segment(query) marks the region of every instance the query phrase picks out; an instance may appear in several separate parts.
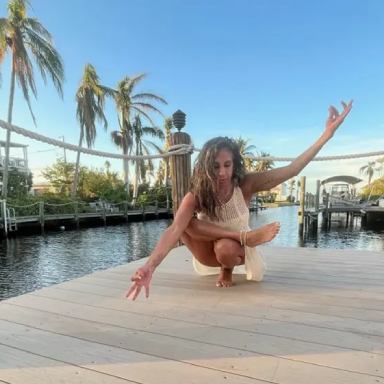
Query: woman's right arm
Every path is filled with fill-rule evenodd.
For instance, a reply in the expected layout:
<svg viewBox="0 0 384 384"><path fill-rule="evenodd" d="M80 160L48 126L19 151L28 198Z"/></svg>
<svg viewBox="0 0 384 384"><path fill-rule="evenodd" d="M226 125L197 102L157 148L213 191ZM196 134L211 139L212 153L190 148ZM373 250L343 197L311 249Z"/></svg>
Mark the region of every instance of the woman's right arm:
<svg viewBox="0 0 384 384"><path fill-rule="evenodd" d="M189 224L195 210L195 199L192 193L190 191L183 199L172 223L170 227L165 230L144 266L139 268L131 278L133 282L126 295L130 299L135 300L144 286L147 298L149 295L149 287L153 272L175 245Z"/></svg>

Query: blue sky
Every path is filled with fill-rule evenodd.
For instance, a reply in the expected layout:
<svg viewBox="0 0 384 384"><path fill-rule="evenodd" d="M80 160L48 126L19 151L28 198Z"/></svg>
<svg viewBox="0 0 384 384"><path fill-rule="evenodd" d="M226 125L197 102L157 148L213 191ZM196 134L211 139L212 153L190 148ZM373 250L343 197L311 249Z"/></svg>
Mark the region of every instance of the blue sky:
<svg viewBox="0 0 384 384"><path fill-rule="evenodd" d="M225 135L249 139L257 148L277 156L296 156L307 148L322 132L329 104L338 104L340 100L354 99L354 108L348 119L319 155L335 155L384 150L383 130L384 126L384 1L331 0L316 1L288 0L187 1L183 0L69 0L63 1L31 0L30 16L38 18L53 35L55 46L62 55L65 67L64 101L59 97L51 84L45 86L37 71L38 99L32 103L38 124L34 126L26 105L17 91L13 123L54 138L64 135L66 141L77 144L79 129L75 114L75 94L86 63L94 64L102 83L113 87L125 76L144 72L148 74L139 90L154 92L166 98L169 104L162 109L166 116L181 108L187 115L187 130L198 148L212 136ZM361 160L312 163L301 173L311 180L342 174L359 176L358 168L375 158ZM28 143L30 164L37 176L40 169L52 163L63 151L13 135L12 141ZM2 81L0 92L0 118L6 120L10 68L7 59L1 67ZM100 127L95 146L99 150L117 152L110 139L110 134ZM116 113L111 101L106 108L110 131L117 129ZM82 155L84 165L102 166L105 160ZM0 0L0 16L5 17L7 1ZM122 168L119 161L112 161L113 169L120 172ZM75 160L75 154L67 152L68 160ZM0 131L0 139L5 138L5 131Z"/></svg>

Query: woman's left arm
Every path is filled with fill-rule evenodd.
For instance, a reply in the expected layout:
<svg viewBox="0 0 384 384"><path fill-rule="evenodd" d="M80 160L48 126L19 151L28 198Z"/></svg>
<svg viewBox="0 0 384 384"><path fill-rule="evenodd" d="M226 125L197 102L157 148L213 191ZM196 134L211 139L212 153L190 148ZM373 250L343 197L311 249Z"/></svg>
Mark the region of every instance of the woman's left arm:
<svg viewBox="0 0 384 384"><path fill-rule="evenodd" d="M324 145L327 142L331 139L334 133L344 120L349 113L352 107L352 100L348 104L342 101L343 110L340 114L334 106L330 106L329 113L324 132L316 142L287 166L263 172L252 172L247 174L244 178L241 186L244 193L250 197L256 192L268 190L293 177L298 175L303 168L311 161Z"/></svg>

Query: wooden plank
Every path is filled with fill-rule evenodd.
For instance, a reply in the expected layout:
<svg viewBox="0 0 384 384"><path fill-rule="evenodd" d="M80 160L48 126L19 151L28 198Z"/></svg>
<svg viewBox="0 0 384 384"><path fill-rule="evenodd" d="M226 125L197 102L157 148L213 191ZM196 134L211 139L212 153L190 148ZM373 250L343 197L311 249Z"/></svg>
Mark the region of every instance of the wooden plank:
<svg viewBox="0 0 384 384"><path fill-rule="evenodd" d="M21 384L42 384L46 383L67 384L69 383L74 384L126 384L135 382L119 378L94 370L70 364L66 362L44 357L18 349L2 345L0 345L0 383Z"/></svg>
<svg viewBox="0 0 384 384"><path fill-rule="evenodd" d="M143 260L44 289L0 303L0 345L14 350L18 349L42 359L59 360L64 368L68 365L94 370L125 380L154 383L161 377L162 381L183 382L187 374L199 383L220 382L248 383L252 382L295 383L384 383L384 334L382 285L380 278L383 255L379 253L351 252L273 248L263 247L262 251L270 263L270 270L263 283L246 282L242 276L235 276L238 285L230 289L218 289L214 286L215 276L199 277L192 272L190 256L181 248L174 250L155 274L150 299L130 302L122 298L131 274ZM359 268L359 264L366 267L366 275L356 275L354 268ZM370 270L375 274L371 281L367 277Z"/></svg>
<svg viewBox="0 0 384 384"><path fill-rule="evenodd" d="M230 318L239 329L249 329L246 324L250 323L258 330L270 327L278 331L277 335L283 335L279 332L286 331L286 335L290 335L292 329L301 329L297 334L304 340L314 340L320 342L325 341L323 332L334 330L336 334L340 332L349 332L370 338L377 337L384 337L384 331L382 322L375 322L356 319L349 319L335 316L314 314L297 311L285 310L254 304L257 312L251 313L244 308L240 311L221 302L220 306L209 305L203 307L201 302L198 306L177 301L162 301L159 305L156 298L151 304L137 302L133 305L121 302L121 300L107 297L101 297L94 294L56 290L51 290L38 297L87 306L130 313L138 313L143 315L164 317L179 320L200 322L204 319L210 320L212 325L226 326L221 319L225 318L228 322ZM338 339L350 346L351 337L341 334ZM331 340L335 341L335 335L331 335ZM311 337L309 339L304 338L304 334ZM204 308L203 312L198 310Z"/></svg>
<svg viewBox="0 0 384 384"><path fill-rule="evenodd" d="M302 324L291 324L287 322L283 323L264 319L255 319L235 314L226 313L224 317L222 313L205 311L203 313L187 308L180 308L167 311L167 315L157 315L157 311L121 311L113 309L113 306L107 307L96 307L62 301L40 297L30 297L26 300L17 303L21 310L29 308L32 312L37 311L45 312L83 320L92 319L96 321L138 330L156 332L182 338L186 337L184 331L188 327L209 329L210 338L218 329L227 334L223 342L227 343L228 335L233 334L232 340L242 341L244 335L258 338L258 347L262 339L266 344L275 342L276 337L286 338L282 342L290 343L290 347L295 348L295 342L311 342L316 344L354 350L384 354L384 336L373 336L355 332L340 331L323 327L309 326ZM229 346L237 348L243 348L242 344L236 343ZM218 337L216 341L212 340L211 343L222 344L222 339ZM201 341L207 341L205 334ZM279 350L272 353L279 355ZM19 313L17 309L10 310Z"/></svg>
<svg viewBox="0 0 384 384"><path fill-rule="evenodd" d="M89 341L83 339L65 336L59 334L7 322L0 321L0 341L2 345L23 350L33 354L65 362L67 364L75 365L124 379L142 383L158 384L160 380L167 383L179 383L184 378L189 377L193 383L221 383L226 379L232 383L262 383L254 379L249 378L246 370L239 371L235 374L227 373L226 368L231 364L231 360L220 356L216 358L223 368L220 370L201 367L198 362L190 363L184 363L179 361L164 359L152 353L148 354L139 353L122 348ZM99 328L97 333L103 335L103 327ZM366 382L373 383L371 376Z"/></svg>
<svg viewBox="0 0 384 384"><path fill-rule="evenodd" d="M53 318L46 315L35 318L44 328L44 323L61 328L60 333L0 321L0 340L4 339L3 332L12 333L12 338L5 338L6 343L38 354L47 353L55 358L62 359L81 366L92 367L96 366L98 370L132 380L145 381L143 376L150 366L167 382L180 382L174 378L188 376L188 367L192 364L192 370L196 370L195 374L204 369L211 372L230 374L244 378L272 381L278 383L315 383L333 382L363 383L384 383L379 355L372 354L370 362L364 360L363 353L335 350L327 354L329 363L336 360L342 365L351 366L354 361L357 365L354 371L344 368L322 366L316 362L322 357L322 352L317 350L305 351L279 358L272 355L260 354L243 349L236 349L198 342L188 338L182 340L162 335L123 329L79 320L67 321L62 317ZM163 377L163 372L157 370L166 365L165 372L173 371L174 376ZM305 357L315 361L309 364L296 359ZM31 318L31 312L25 312L24 319ZM127 362L134 365L134 369L128 369ZM177 371L178 365L183 367L184 372ZM156 359L161 359L163 364L156 363ZM368 372L358 372L359 367ZM60 345L60 349L55 348L54 345ZM195 329L189 330L195 335ZM153 369L149 378L153 378ZM207 337L210 333L205 331Z"/></svg>

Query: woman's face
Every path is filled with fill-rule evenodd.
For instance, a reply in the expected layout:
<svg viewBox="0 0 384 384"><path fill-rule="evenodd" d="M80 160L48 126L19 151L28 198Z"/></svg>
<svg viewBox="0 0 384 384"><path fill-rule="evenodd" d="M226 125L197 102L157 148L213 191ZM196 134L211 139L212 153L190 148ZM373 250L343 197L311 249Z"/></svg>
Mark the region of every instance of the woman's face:
<svg viewBox="0 0 384 384"><path fill-rule="evenodd" d="M214 170L217 181L220 187L231 184L233 175L233 155L231 151L227 149L221 149L217 154L214 164Z"/></svg>

